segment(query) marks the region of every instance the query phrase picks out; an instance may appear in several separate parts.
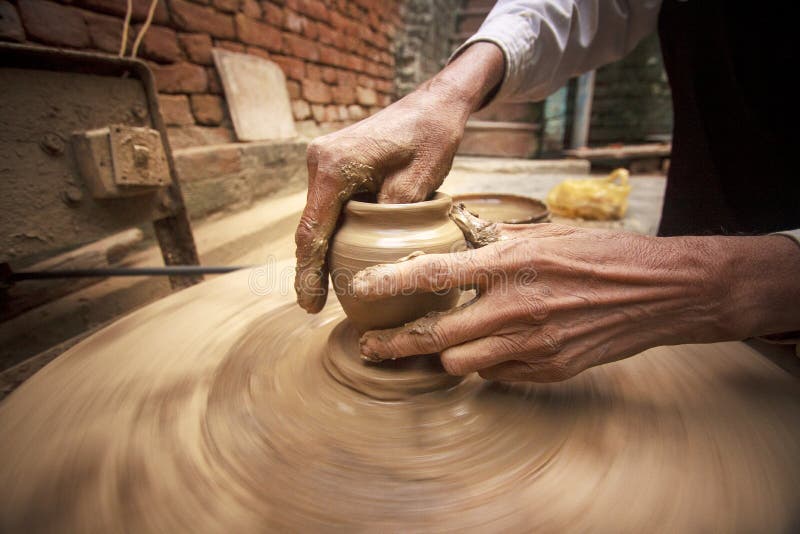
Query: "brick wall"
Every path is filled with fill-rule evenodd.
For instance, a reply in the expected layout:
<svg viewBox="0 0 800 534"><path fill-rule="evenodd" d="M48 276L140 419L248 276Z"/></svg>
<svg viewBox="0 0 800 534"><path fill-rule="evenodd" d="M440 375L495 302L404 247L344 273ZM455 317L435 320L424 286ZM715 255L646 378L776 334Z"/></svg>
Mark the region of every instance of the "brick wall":
<svg viewBox="0 0 800 534"><path fill-rule="evenodd" d="M398 2L381 0L159 0L153 22L137 54L146 60L155 74L162 111L169 126L170 140L174 148L231 142L234 138L220 82L213 65L210 49L217 47L268 58L280 65L286 75L294 115L300 131L311 137L361 119L388 105L395 96L394 38L401 24ZM117 54L120 46L127 0L0 0L0 40L4 40ZM133 0L132 27L128 37L128 53L150 5L150 0Z"/></svg>
<svg viewBox="0 0 800 534"><path fill-rule="evenodd" d="M645 141L652 136L665 136L672 133L672 113L671 94L666 74L664 69L657 35L653 35L642 41L630 54L620 61L604 66L597 70L589 136L589 145L602 145L618 142L635 143Z"/></svg>

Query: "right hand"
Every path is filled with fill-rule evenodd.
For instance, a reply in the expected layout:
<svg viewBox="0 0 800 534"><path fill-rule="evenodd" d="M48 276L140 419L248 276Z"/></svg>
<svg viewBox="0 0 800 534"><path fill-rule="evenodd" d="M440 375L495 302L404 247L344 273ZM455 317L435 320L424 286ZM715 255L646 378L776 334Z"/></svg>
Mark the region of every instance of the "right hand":
<svg viewBox="0 0 800 534"><path fill-rule="evenodd" d="M478 42L469 46L442 71L411 94L367 119L334 133L315 139L308 147L309 188L307 202L295 235L297 262L295 284L298 302L307 312L318 313L326 302L328 280L326 258L329 242L344 204L356 193L367 192L375 194L379 203L410 203L424 200L439 187L449 171L469 114L480 106L499 85L505 68L503 52L494 43Z"/></svg>
<svg viewBox="0 0 800 534"><path fill-rule="evenodd" d="M440 186L449 171L470 110L457 99L448 97L444 91L425 86L365 120L333 133L317 138L309 145L307 154L309 182L307 203L295 235L297 262L295 288L299 305L310 313L319 313L326 301L328 281L326 257L329 242L344 204L356 193L365 192L375 193L379 203L408 203L423 201Z"/></svg>

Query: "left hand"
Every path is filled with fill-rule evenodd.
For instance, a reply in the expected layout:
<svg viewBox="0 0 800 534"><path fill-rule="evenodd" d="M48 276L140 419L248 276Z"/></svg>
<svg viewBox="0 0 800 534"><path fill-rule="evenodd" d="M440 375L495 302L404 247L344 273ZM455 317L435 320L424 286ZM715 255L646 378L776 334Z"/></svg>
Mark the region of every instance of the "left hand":
<svg viewBox="0 0 800 534"><path fill-rule="evenodd" d="M356 274L353 284L354 293L365 300L380 299L382 289L432 291L453 287L478 287L478 296L471 302L444 313L430 314L407 325L389 330L366 332L361 339L362 356L376 360L439 352L443 366L450 374L463 375L477 370L484 379L547 382L565 380L590 367L631 356L658 345L717 341L734 337L735 325L724 322L720 311L727 292L714 261L714 238L657 238L616 231L587 230L552 224L516 225L492 225L498 241L478 249L451 254L423 255L408 261L371 268Z"/></svg>

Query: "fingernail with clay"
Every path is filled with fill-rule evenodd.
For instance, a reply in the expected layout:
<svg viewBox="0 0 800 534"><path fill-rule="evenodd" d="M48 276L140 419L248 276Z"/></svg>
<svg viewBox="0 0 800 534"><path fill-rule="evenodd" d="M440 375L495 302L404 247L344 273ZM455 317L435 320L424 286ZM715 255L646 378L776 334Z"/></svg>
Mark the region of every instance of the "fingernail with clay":
<svg viewBox="0 0 800 534"><path fill-rule="evenodd" d="M362 336L359 341L360 349L361 354L360 355L362 359L367 361L374 362L379 362L383 360L378 352L368 346L369 342L369 338L365 336Z"/></svg>

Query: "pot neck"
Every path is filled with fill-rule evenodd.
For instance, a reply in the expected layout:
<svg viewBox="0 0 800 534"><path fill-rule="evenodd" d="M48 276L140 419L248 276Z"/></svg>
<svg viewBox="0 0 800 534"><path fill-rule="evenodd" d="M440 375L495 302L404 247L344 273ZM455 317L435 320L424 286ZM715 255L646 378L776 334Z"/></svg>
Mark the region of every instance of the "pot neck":
<svg viewBox="0 0 800 534"><path fill-rule="evenodd" d="M347 204L344 211L347 218L356 219L373 224L382 226L386 225L398 227L407 226L423 226L430 223L447 219L452 205L451 196L437 191L430 200L415 203L401 204L383 204L351 200Z"/></svg>

